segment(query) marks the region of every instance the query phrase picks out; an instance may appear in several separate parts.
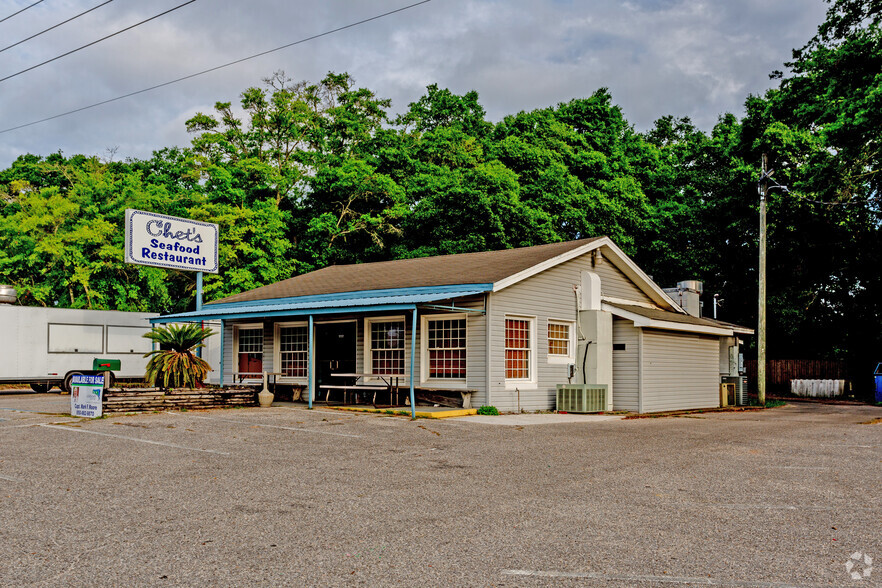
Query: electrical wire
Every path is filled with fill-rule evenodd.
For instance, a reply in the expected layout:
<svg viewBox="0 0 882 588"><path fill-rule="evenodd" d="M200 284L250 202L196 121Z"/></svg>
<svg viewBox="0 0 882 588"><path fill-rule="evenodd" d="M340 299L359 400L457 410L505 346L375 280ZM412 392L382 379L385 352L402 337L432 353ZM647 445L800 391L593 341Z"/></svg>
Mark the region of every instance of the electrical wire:
<svg viewBox="0 0 882 588"><path fill-rule="evenodd" d="M188 1L156 15L106 36L75 49L38 64L2 78L0 78L0 82L2 82L32 70L94 45L108 39L172 12L196 1L197 0L188 0Z"/></svg>
<svg viewBox="0 0 882 588"><path fill-rule="evenodd" d="M780 184L771 178L772 170L766 172L762 172L757 184L757 190L763 198L762 186L764 181L771 182L772 185L767 190L778 189L785 193L796 197L804 201L818 205L833 206L862 205L866 205L875 200L878 200L878 195L869 197L865 199L842 201L824 201L815 199L793 192L786 186Z"/></svg>
<svg viewBox="0 0 882 588"><path fill-rule="evenodd" d="M0 49L0 53L5 51L43 34L61 26L112 2L114 0L106 0L105 2L78 14L70 18L44 30L30 36L6 47Z"/></svg>
<svg viewBox="0 0 882 588"><path fill-rule="evenodd" d="M30 5L25 7L14 13L7 16L0 20L0 24L1 23L11 18L44 1L45 0L39 0Z"/></svg>
<svg viewBox="0 0 882 588"><path fill-rule="evenodd" d="M432 0L421 0L421 1L381 14L336 28L325 32L310 36L288 44L214 67L172 80L119 96L38 120L0 130L1 134L49 121L120 100L167 86L221 69L300 44L376 20L425 4Z"/></svg>

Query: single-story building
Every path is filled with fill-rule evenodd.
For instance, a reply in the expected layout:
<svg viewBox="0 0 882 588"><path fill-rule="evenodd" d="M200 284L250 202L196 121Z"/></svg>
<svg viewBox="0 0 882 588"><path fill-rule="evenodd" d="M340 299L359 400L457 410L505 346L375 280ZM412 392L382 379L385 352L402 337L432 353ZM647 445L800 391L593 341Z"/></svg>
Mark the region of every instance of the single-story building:
<svg viewBox="0 0 882 588"><path fill-rule="evenodd" d="M369 387L397 376L413 400L415 392L463 398L474 406L493 405L502 411L555 409L557 384L592 384L605 386L605 409L647 412L720 406L720 376L737 376L738 337L753 330L690 314L633 262L609 237L600 237L524 248L348 265L332 266L206 304L202 310L158 317L156 323L220 319L222 326L220 383L233 383L234 378L268 372L275 374L278 382L304 386L304 398L313 402L356 382Z"/></svg>

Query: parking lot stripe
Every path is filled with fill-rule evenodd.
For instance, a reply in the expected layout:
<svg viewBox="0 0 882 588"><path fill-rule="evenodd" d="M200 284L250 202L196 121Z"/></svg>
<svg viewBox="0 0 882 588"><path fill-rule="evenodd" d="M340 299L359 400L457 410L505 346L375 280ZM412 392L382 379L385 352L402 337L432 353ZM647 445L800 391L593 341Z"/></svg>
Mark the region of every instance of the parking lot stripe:
<svg viewBox="0 0 882 588"><path fill-rule="evenodd" d="M334 415L342 419L351 417L356 418L367 418L393 426L399 425L405 421L399 418L382 418L392 415L381 415L370 413L349 412L349 413L336 410L318 409L315 408L307 412L307 409L282 406L276 407L272 408L280 408L286 410L296 411L309 414L317 413Z"/></svg>
<svg viewBox="0 0 882 588"><path fill-rule="evenodd" d="M718 586L726 586L750 588L805 588L812 585L803 584L799 585L784 583L754 581L722 580L704 577L682 577L643 575L609 574L586 572L574 572L531 570L502 570L503 575L554 578L595 579L608 581L643 582L654 582L670 584L684 584Z"/></svg>
<svg viewBox="0 0 882 588"><path fill-rule="evenodd" d="M230 455L230 453L215 450L195 448L157 441L143 439L82 429L75 429L70 427L47 424L42 424L38 426L73 432L80 433L85 433L127 440L187 450L210 453L221 455Z"/></svg>
<svg viewBox="0 0 882 588"><path fill-rule="evenodd" d="M191 415L187 415L192 418L243 425L268 428L287 430L310 433L353 438L361 438L360 435L312 430L301 428L250 422L246 421L227 419L221 419Z"/></svg>
<svg viewBox="0 0 882 588"><path fill-rule="evenodd" d="M17 478L12 477L3 475L0 475L0 479L10 481L16 482L20 482L21 480Z"/></svg>

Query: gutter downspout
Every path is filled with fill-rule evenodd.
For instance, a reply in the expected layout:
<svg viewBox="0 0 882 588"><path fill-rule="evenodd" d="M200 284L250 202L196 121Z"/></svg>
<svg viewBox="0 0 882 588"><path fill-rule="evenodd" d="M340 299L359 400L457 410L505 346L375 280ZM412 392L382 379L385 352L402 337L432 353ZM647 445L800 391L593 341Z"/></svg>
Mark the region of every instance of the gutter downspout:
<svg viewBox="0 0 882 588"><path fill-rule="evenodd" d="M414 383L416 342L417 320L417 309L415 305L412 312L411 346L410 371L410 398L412 418L415 420L415 394Z"/></svg>
<svg viewBox="0 0 882 588"><path fill-rule="evenodd" d="M314 350L314 328L313 315L310 314L308 318L308 367L307 382L308 408L312 410L313 396L313 372Z"/></svg>

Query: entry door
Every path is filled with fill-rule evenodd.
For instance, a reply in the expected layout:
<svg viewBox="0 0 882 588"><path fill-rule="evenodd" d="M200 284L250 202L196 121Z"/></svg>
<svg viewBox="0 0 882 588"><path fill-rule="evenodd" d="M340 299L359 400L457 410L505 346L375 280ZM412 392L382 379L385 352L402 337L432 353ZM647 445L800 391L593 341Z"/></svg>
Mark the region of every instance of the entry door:
<svg viewBox="0 0 882 588"><path fill-rule="evenodd" d="M332 378L330 374L341 373L354 373L356 369L356 322L348 322L315 324L315 333L317 374L317 384L327 383L340 384L345 383L337 379Z"/></svg>

